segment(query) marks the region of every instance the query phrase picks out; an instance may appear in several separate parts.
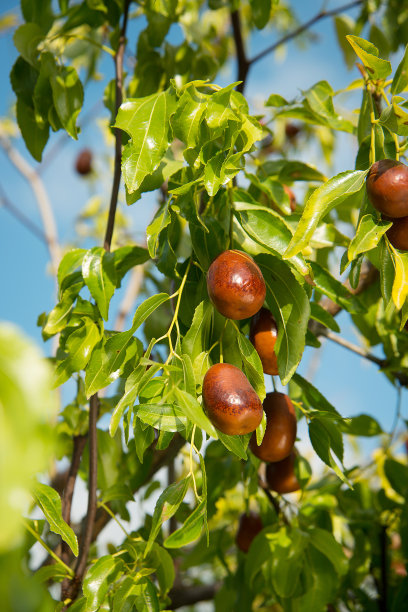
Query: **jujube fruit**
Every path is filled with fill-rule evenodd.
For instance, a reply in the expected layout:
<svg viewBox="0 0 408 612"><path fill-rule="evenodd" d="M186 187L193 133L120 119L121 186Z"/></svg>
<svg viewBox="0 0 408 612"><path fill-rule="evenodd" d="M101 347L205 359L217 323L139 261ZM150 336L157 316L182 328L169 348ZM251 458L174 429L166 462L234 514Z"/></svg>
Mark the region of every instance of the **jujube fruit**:
<svg viewBox="0 0 408 612"><path fill-rule="evenodd" d="M296 438L297 426L295 411L292 403L290 399L286 394L278 392L272 392L267 394L263 404L263 408L266 415L266 427L264 437L260 446L257 446L256 439L256 435L252 436L250 442L250 449L261 460L267 462L279 462L289 456L293 449Z"/></svg>
<svg viewBox="0 0 408 612"><path fill-rule="evenodd" d="M255 430L262 420L262 404L258 396L245 375L239 368L227 363L220 363L212 366L205 374L202 387L203 405L208 417L217 429L228 435L241 435L249 433Z"/></svg>
<svg viewBox="0 0 408 612"><path fill-rule="evenodd" d="M75 164L76 171L81 175L86 175L90 173L92 169L92 154L91 150L87 149L83 149L78 155Z"/></svg>
<svg viewBox="0 0 408 612"><path fill-rule="evenodd" d="M249 318L258 312L264 303L266 292L265 283L261 271L253 259L244 252L237 250L228 250L221 253L212 263L207 273L207 287L209 296L215 307L221 314L228 318L238 320Z"/></svg>
<svg viewBox="0 0 408 612"><path fill-rule="evenodd" d="M240 518L239 525L235 540L238 547L242 552L247 553L254 538L263 528L263 524L260 516L254 512L250 512L247 514L242 514Z"/></svg>
<svg viewBox="0 0 408 612"><path fill-rule="evenodd" d="M408 167L404 164L398 161L389 159L384 159L374 163L371 167L366 180L366 185L368 197L373 206L383 214L393 219L408 216Z"/></svg>
<svg viewBox="0 0 408 612"><path fill-rule="evenodd" d="M393 221L393 225L387 230L386 234L390 242L396 249L403 250L408 250L408 216L395 219L388 219Z"/></svg>
<svg viewBox="0 0 408 612"><path fill-rule="evenodd" d="M264 373L272 375L278 375L277 357L274 350L278 334L276 322L271 312L265 308L261 308L259 312L252 318L251 322L249 338L259 356L262 363Z"/></svg>
<svg viewBox="0 0 408 612"><path fill-rule="evenodd" d="M267 464L266 469L266 479L268 488L280 494L290 493L299 490L300 486L294 471L294 469L296 454L294 449L289 456L281 461Z"/></svg>

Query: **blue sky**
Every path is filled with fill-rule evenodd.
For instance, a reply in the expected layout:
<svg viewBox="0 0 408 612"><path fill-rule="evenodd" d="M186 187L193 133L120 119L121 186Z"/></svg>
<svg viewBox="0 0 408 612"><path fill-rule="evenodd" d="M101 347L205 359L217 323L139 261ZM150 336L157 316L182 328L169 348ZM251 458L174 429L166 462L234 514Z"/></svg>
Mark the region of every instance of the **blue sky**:
<svg viewBox="0 0 408 612"><path fill-rule="evenodd" d="M18 325L43 348L40 331L35 325L39 313L50 310L55 303L53 279L48 270L49 257L44 245L0 206L0 255L2 263L0 319L12 321ZM326 19L314 26L312 32L318 36L318 41L300 49L294 41L288 44L283 55L276 57L270 55L255 65L248 78L246 93L259 113L259 100L264 99L271 93L278 93L290 99L319 80L327 79L334 89L340 89L359 76L356 70L348 71L345 67L337 44L332 19ZM386 428L391 427L396 399L396 392L375 366L342 348L326 341L313 382L328 398L344 416L370 412ZM53 134L45 152L49 151L55 142L65 142L42 175L55 211L61 243L75 240L75 218L93 192L109 198L110 183L108 175L99 185L77 177L73 167L77 153L86 145L95 151L97 166L104 167L106 154L105 145L96 122L92 121L85 126L78 143L58 134ZM30 188L9 162L4 153L0 149L0 185L12 202L40 226L38 212ZM17 55L9 33L0 37L0 76L2 87L0 102L0 116L6 116L15 98L8 81L8 72ZM155 208L154 196L148 195L130 209L134 239L143 243L144 229L151 219ZM353 167L356 150L351 140L345 139L338 153L332 174ZM306 2L296 0L294 4L301 23L310 18L321 8L320 2ZM270 32L264 30L251 40L248 55L252 56L273 42ZM94 84L87 90L83 114L92 109L101 89L101 84ZM346 313L338 317L344 336L354 342L358 342ZM235 65L223 71L218 83L225 84L236 79ZM101 71L107 80L113 77L113 62L108 58L101 64ZM308 370L313 349L306 349L299 372L305 374ZM0 11L5 12L16 7L16 1L0 0ZM139 26L132 25L128 35L133 47ZM18 149L33 166L37 166L26 151L23 143L19 143ZM120 297L114 299L111 310L114 314ZM328 8L340 6L342 2L328 2ZM318 165L323 162L319 159L309 160ZM402 403L406 413L406 396Z"/></svg>

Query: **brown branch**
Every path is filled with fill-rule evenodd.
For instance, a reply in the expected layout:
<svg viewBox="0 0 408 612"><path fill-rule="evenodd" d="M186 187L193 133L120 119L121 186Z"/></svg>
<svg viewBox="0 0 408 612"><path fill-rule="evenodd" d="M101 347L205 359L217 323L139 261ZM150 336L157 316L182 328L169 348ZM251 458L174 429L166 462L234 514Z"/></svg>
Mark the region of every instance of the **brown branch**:
<svg viewBox="0 0 408 612"><path fill-rule="evenodd" d="M387 604L388 594L388 588L387 565L387 525L381 525L379 537L380 541L380 560L381 564L380 568L381 572L381 586L379 596L380 594L378 605L380 612L387 612L388 608L388 602Z"/></svg>
<svg viewBox="0 0 408 612"><path fill-rule="evenodd" d="M204 585L196 585L192 586L180 585L172 588L168 594L171 600L170 606L172 610L185 606L190 606L202 601L206 601L213 600L221 585L219 582L214 584Z"/></svg>
<svg viewBox="0 0 408 612"><path fill-rule="evenodd" d="M89 442L89 469L88 492L88 503L85 527L81 540L79 553L75 569L75 576L62 592L62 600L67 602L63 609L65 611L76 598L79 592L86 569L89 551L92 541L92 536L97 506L97 425L99 406L98 394L94 394L90 399L89 414L89 430L88 434Z"/></svg>
<svg viewBox="0 0 408 612"><path fill-rule="evenodd" d="M30 164L25 159L4 135L0 135L0 144L11 162L20 173L28 182L34 194L42 221L44 232L53 268L56 272L60 259L60 248L58 240L57 226L55 220L51 204L43 182L38 174Z"/></svg>
<svg viewBox="0 0 408 612"><path fill-rule="evenodd" d="M238 65L237 80L242 82L236 87L237 91L243 93L245 87L246 79L250 67L250 63L246 56L244 41L243 41L240 17L239 11L237 10L231 12L231 21Z"/></svg>
<svg viewBox="0 0 408 612"><path fill-rule="evenodd" d="M354 344L350 342L342 337L337 335L326 328L322 326L322 330L318 334L347 349L374 363L380 367L384 367L387 363L387 359L382 359L377 357L362 347Z"/></svg>
<svg viewBox="0 0 408 612"><path fill-rule="evenodd" d="M329 17L334 16L347 10L358 6L362 4L364 0L356 0L354 1L329 11L323 10L321 11L311 19L300 26L293 31L284 36L279 40L252 58L249 62L250 66L262 59L267 55L275 51L276 49L292 39L296 37L308 29L313 25L323 19Z"/></svg>
<svg viewBox="0 0 408 612"><path fill-rule="evenodd" d="M118 197L121 174L122 131L117 128L115 138L115 150L114 173L111 196L108 218L104 243L104 247L108 252L111 247ZM115 64L115 115L116 115L122 103L123 96L122 92L123 84L123 61L126 39L126 32L130 0L126 0L124 10L124 18L120 35L118 47L114 60Z"/></svg>

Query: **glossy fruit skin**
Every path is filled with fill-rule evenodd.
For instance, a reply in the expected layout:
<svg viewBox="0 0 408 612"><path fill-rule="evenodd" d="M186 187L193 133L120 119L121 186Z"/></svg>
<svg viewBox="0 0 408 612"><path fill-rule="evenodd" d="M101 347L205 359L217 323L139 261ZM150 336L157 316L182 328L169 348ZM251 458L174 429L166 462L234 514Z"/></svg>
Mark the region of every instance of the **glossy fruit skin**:
<svg viewBox="0 0 408 612"><path fill-rule="evenodd" d="M278 392L272 392L267 394L263 404L263 408L266 415L266 428L264 437L260 446L257 446L255 433L251 438L250 443L250 450L261 460L267 462L279 462L288 457L293 449L296 438L297 428L297 423L295 411L292 403L290 399L286 394Z"/></svg>
<svg viewBox="0 0 408 612"><path fill-rule="evenodd" d="M235 540L238 548L243 552L247 553L254 538L263 528L263 524L260 516L254 512L249 512L249 514L243 513L240 517L239 525Z"/></svg>
<svg viewBox="0 0 408 612"><path fill-rule="evenodd" d="M269 489L270 489L280 494L290 493L299 490L300 486L295 474L294 469L296 454L294 450L293 450L288 457L278 462L272 463L268 463L266 467L266 479Z"/></svg>
<svg viewBox="0 0 408 612"><path fill-rule="evenodd" d="M92 170L92 153L90 149L83 149L78 155L75 164L75 168L78 174L85 175L89 174Z"/></svg>
<svg viewBox="0 0 408 612"><path fill-rule="evenodd" d="M405 251L408 250L408 216L395 219L385 219L392 221L393 225L387 230L386 234L391 244L397 249Z"/></svg>
<svg viewBox="0 0 408 612"><path fill-rule="evenodd" d="M209 296L215 307L225 317L236 320L246 319L254 315L263 305L266 294L266 288L262 273L252 257L239 250L228 250L221 253L212 263L207 273L207 287Z"/></svg>
<svg viewBox="0 0 408 612"><path fill-rule="evenodd" d="M283 188L286 194L288 195L289 199L290 208L292 212L295 212L296 208L296 198L294 193L287 185L283 185Z"/></svg>
<svg viewBox="0 0 408 612"><path fill-rule="evenodd" d="M373 206L383 214L393 219L408 216L408 167L404 164L395 160L388 159L384 159L374 163L371 167L366 181L366 185L368 197Z"/></svg>
<svg viewBox="0 0 408 612"><path fill-rule="evenodd" d="M202 387L203 405L208 417L216 428L228 435L241 435L255 431L262 419L262 404L258 396L245 375L239 368L227 363L220 363L212 366L205 374Z"/></svg>
<svg viewBox="0 0 408 612"><path fill-rule="evenodd" d="M249 338L259 356L262 363L264 373L271 375L278 375L278 370L277 357L274 350L278 334L276 322L271 312L265 308L261 308L259 312L252 318L251 322Z"/></svg>

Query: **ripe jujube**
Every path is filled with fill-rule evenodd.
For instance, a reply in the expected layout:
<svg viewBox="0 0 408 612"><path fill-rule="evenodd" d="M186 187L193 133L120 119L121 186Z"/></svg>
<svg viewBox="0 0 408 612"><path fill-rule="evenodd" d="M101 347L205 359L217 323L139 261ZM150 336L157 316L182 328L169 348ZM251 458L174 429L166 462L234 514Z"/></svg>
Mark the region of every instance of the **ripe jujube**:
<svg viewBox="0 0 408 612"><path fill-rule="evenodd" d="M374 163L371 167L366 180L366 186L368 197L373 206L383 214L392 219L408 216L408 167L404 164L398 161L389 159L384 159Z"/></svg>
<svg viewBox="0 0 408 612"><path fill-rule="evenodd" d="M293 405L290 399L286 394L278 392L272 392L267 394L263 404L263 408L266 415L266 427L264 437L260 446L257 446L255 434L252 436L250 442L250 449L260 460L267 462L279 462L289 456L293 449L296 438L297 428L297 424L295 412Z"/></svg>
<svg viewBox="0 0 408 612"><path fill-rule="evenodd" d="M289 199L290 208L292 212L295 212L296 208L296 198L294 193L287 185L283 185L283 188L286 194L288 195Z"/></svg>
<svg viewBox="0 0 408 612"><path fill-rule="evenodd" d="M247 553L254 538L263 528L263 524L260 516L254 512L250 512L247 514L242 514L240 518L238 530L236 536L236 543L238 547L242 552Z"/></svg>
<svg viewBox="0 0 408 612"><path fill-rule="evenodd" d="M202 387L203 405L208 417L216 428L228 435L241 435L255 431L262 419L262 404L258 396L245 375L239 368L227 363L220 363L212 366L205 374Z"/></svg>
<svg viewBox="0 0 408 612"><path fill-rule="evenodd" d="M296 454L294 450L289 454L290 455L281 461L267 464L266 469L266 479L269 489L270 489L280 494L290 493L300 489L300 485L295 474L294 470Z"/></svg>
<svg viewBox="0 0 408 612"><path fill-rule="evenodd" d="M207 273L207 287L209 296L215 307L225 317L236 320L246 319L254 315L262 306L265 299L266 291L265 283L260 269L252 258L244 252L237 250L228 250L221 253L212 263Z"/></svg>
<svg viewBox="0 0 408 612"><path fill-rule="evenodd" d="M92 153L90 149L83 149L78 155L75 164L76 171L81 175L86 175L90 173L92 169Z"/></svg>
<svg viewBox="0 0 408 612"><path fill-rule="evenodd" d="M264 374L278 375L277 357L274 350L278 334L276 322L271 312L267 308L263 308L251 319L250 333L249 338L259 356L262 363Z"/></svg>
<svg viewBox="0 0 408 612"><path fill-rule="evenodd" d="M403 250L408 250L408 216L395 219L385 219L393 221L393 225L387 230L386 234L390 242L396 249Z"/></svg>

